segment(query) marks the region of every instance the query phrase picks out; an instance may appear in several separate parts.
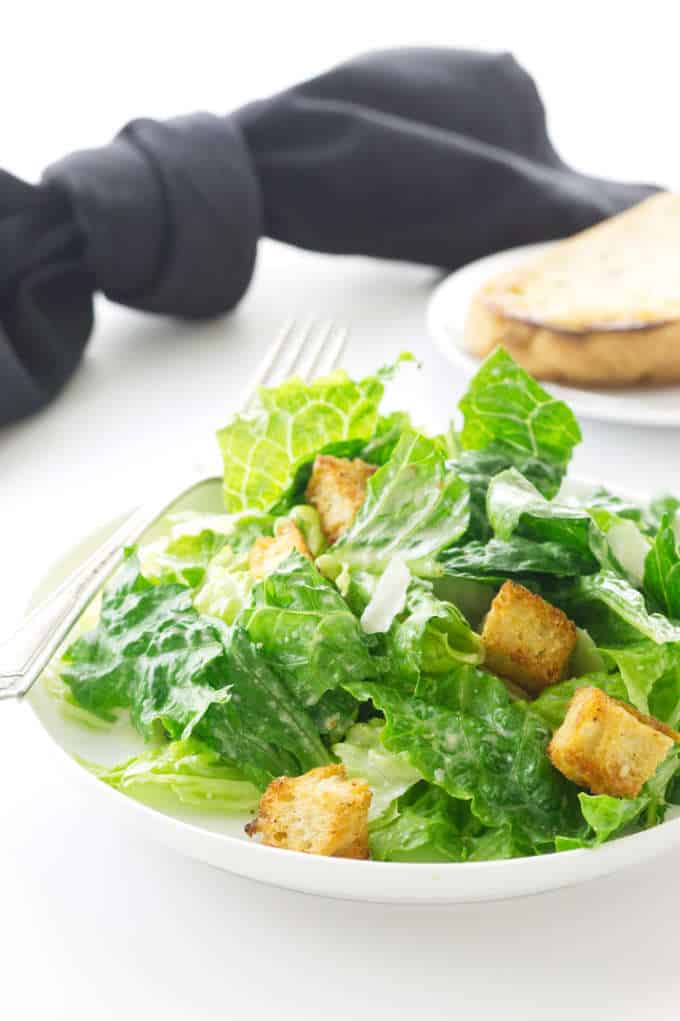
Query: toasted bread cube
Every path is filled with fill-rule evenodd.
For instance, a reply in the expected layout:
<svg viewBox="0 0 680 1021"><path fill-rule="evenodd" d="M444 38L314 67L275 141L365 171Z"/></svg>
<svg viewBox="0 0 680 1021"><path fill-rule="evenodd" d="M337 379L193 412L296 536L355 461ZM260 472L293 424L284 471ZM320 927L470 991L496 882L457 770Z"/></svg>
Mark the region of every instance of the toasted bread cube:
<svg viewBox="0 0 680 1021"><path fill-rule="evenodd" d="M564 721L553 736L547 752L555 767L572 781L596 794L633 798L637 796L645 782L651 778L675 741L680 739L680 735L652 718L643 715L594 687L579 688L570 701Z"/></svg>
<svg viewBox="0 0 680 1021"><path fill-rule="evenodd" d="M364 780L356 778L348 779L344 765L328 765L313 769L300 777L280 777L272 781L262 796L256 820L245 827L250 836L260 833L263 844L312 854L359 859L368 859L368 813L372 796L370 788Z"/></svg>
<svg viewBox="0 0 680 1021"><path fill-rule="evenodd" d="M258 537L251 548L249 556L249 565L251 573L257 578L262 578L273 571L294 549L311 560L312 558L304 537L296 525L292 521L285 520L279 523L278 533L273 537Z"/></svg>
<svg viewBox="0 0 680 1021"><path fill-rule="evenodd" d="M322 528L329 543L334 543L351 524L366 495L366 484L368 479L378 468L359 459L350 460L327 455L317 455L306 491L306 500L318 510Z"/></svg>
<svg viewBox="0 0 680 1021"><path fill-rule="evenodd" d="M483 626L482 639L485 650L485 665L493 672L517 684L530 693L537 694L545 687L560 680L577 639L576 627L562 611L520 585L506 580L493 601Z"/></svg>

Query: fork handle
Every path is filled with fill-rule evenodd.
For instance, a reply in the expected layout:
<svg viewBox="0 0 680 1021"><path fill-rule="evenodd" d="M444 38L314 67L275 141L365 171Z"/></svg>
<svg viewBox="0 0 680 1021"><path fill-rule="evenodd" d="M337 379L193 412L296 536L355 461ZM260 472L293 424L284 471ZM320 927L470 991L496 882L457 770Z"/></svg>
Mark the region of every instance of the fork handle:
<svg viewBox="0 0 680 1021"><path fill-rule="evenodd" d="M55 654L80 616L106 581L123 559L125 548L136 542L167 508L188 492L209 480L206 476L193 473L181 491L175 486L136 511L71 575L23 621L10 637L0 644L0 699L23 696L27 693Z"/></svg>

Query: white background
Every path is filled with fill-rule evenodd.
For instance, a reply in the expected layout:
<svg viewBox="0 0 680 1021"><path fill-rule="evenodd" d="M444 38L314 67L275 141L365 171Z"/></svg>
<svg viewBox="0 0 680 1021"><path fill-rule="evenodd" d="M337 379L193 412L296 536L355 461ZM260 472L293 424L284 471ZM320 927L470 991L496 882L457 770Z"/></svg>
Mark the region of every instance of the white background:
<svg viewBox="0 0 680 1021"><path fill-rule="evenodd" d="M212 871L116 830L94 801L53 776L47 746L27 707L0 705L0 1016L9 1019L210 1018L554 1018L675 1017L680 987L676 952L680 878L674 857L581 888L515 902L441 909L400 908L335 902L282 892ZM147 3L23 5L7 2L3 11L1 165L33 181L47 163L72 149L105 142L129 117L171 115L200 108L221 112L312 74L360 50L391 45L435 44L512 50L539 80L554 140L566 159L591 173L677 185L680 178L677 105L677 37L670 3L368 3ZM51 559L99 520L137 503L172 459L211 451L211 431L228 416L261 350L287 315L333 317L354 327L347 366L358 373L408 347L425 360L422 400L443 419L453 406L462 384L431 346L424 332L424 306L437 274L428 269L311 255L264 242L254 283L239 309L226 320L192 328L99 305L97 329L80 372L59 400L38 418L0 432L0 622L12 623ZM677 485L678 433L584 423L585 443L575 457L576 471L644 491Z"/></svg>

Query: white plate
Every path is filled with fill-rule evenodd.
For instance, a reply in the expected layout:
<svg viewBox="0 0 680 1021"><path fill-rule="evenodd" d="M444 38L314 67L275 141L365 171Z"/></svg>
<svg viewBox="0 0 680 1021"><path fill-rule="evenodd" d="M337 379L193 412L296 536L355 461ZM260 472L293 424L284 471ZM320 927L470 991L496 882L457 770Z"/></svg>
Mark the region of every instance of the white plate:
<svg viewBox="0 0 680 1021"><path fill-rule="evenodd" d="M475 293L491 278L548 249L553 243L516 247L475 261L450 275L435 288L428 303L427 316L428 329L437 346L447 359L462 369L467 377L471 377L479 367L480 361L464 348L464 325L469 305ZM633 387L620 390L583 389L544 382L545 388L557 397L567 402L577 416L603 421L612 421L643 426L680 426L680 386L656 387Z"/></svg>
<svg viewBox="0 0 680 1021"><path fill-rule="evenodd" d="M117 724L110 730L92 730L65 716L39 682L26 700L55 745L54 766L63 769L65 781L80 782L101 800L101 809L115 816L121 826L145 835L196 860L253 879L302 892L349 899L405 903L449 903L506 899L584 882L648 860L680 843L680 817L645 832L616 840L596 850L581 850L507 861L454 864L405 864L355 861L321 857L263 847L250 841L242 832L246 817L223 817L189 809L156 809L138 802L98 780L75 760L74 755L101 764L115 764L143 749L142 740L126 722ZM104 526L61 559L35 595L41 599L108 536L121 519ZM200 509L219 509L219 488L206 488ZM574 482L581 492L590 483Z"/></svg>

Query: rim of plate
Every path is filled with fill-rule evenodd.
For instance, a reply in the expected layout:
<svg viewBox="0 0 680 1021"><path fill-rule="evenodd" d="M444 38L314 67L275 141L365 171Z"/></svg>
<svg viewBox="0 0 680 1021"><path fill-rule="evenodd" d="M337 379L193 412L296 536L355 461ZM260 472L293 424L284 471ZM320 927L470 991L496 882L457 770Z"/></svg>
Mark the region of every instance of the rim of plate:
<svg viewBox="0 0 680 1021"><path fill-rule="evenodd" d="M486 279L545 251L557 242L545 242L506 249L471 262L450 274L435 286L429 297L426 312L427 329L437 348L446 359L463 370L468 380L479 369L481 361L463 347L463 324L469 301ZM680 386L630 388L619 390L588 389L541 381L541 385L556 397L570 404L575 413L583 418L652 428L659 427L680 426ZM669 406L654 406L662 400Z"/></svg>
<svg viewBox="0 0 680 1021"><path fill-rule="evenodd" d="M343 899L383 902L433 904L494 901L535 894L596 879L631 866L643 863L680 844L680 817L670 819L650 829L613 840L595 849L580 849L537 856L478 862L404 863L353 860L312 855L270 847L214 830L137 800L105 784L83 766L68 749L40 705L41 699L33 692L23 701L30 706L34 723L52 748L54 765L94 795L103 810L109 811L144 835L189 857L249 879L300 892ZM49 584L57 584L68 570L122 521L119 515L62 553L36 591L36 599L49 578ZM598 487L596 482L579 476L569 480L575 489ZM616 486L621 496L633 495Z"/></svg>

